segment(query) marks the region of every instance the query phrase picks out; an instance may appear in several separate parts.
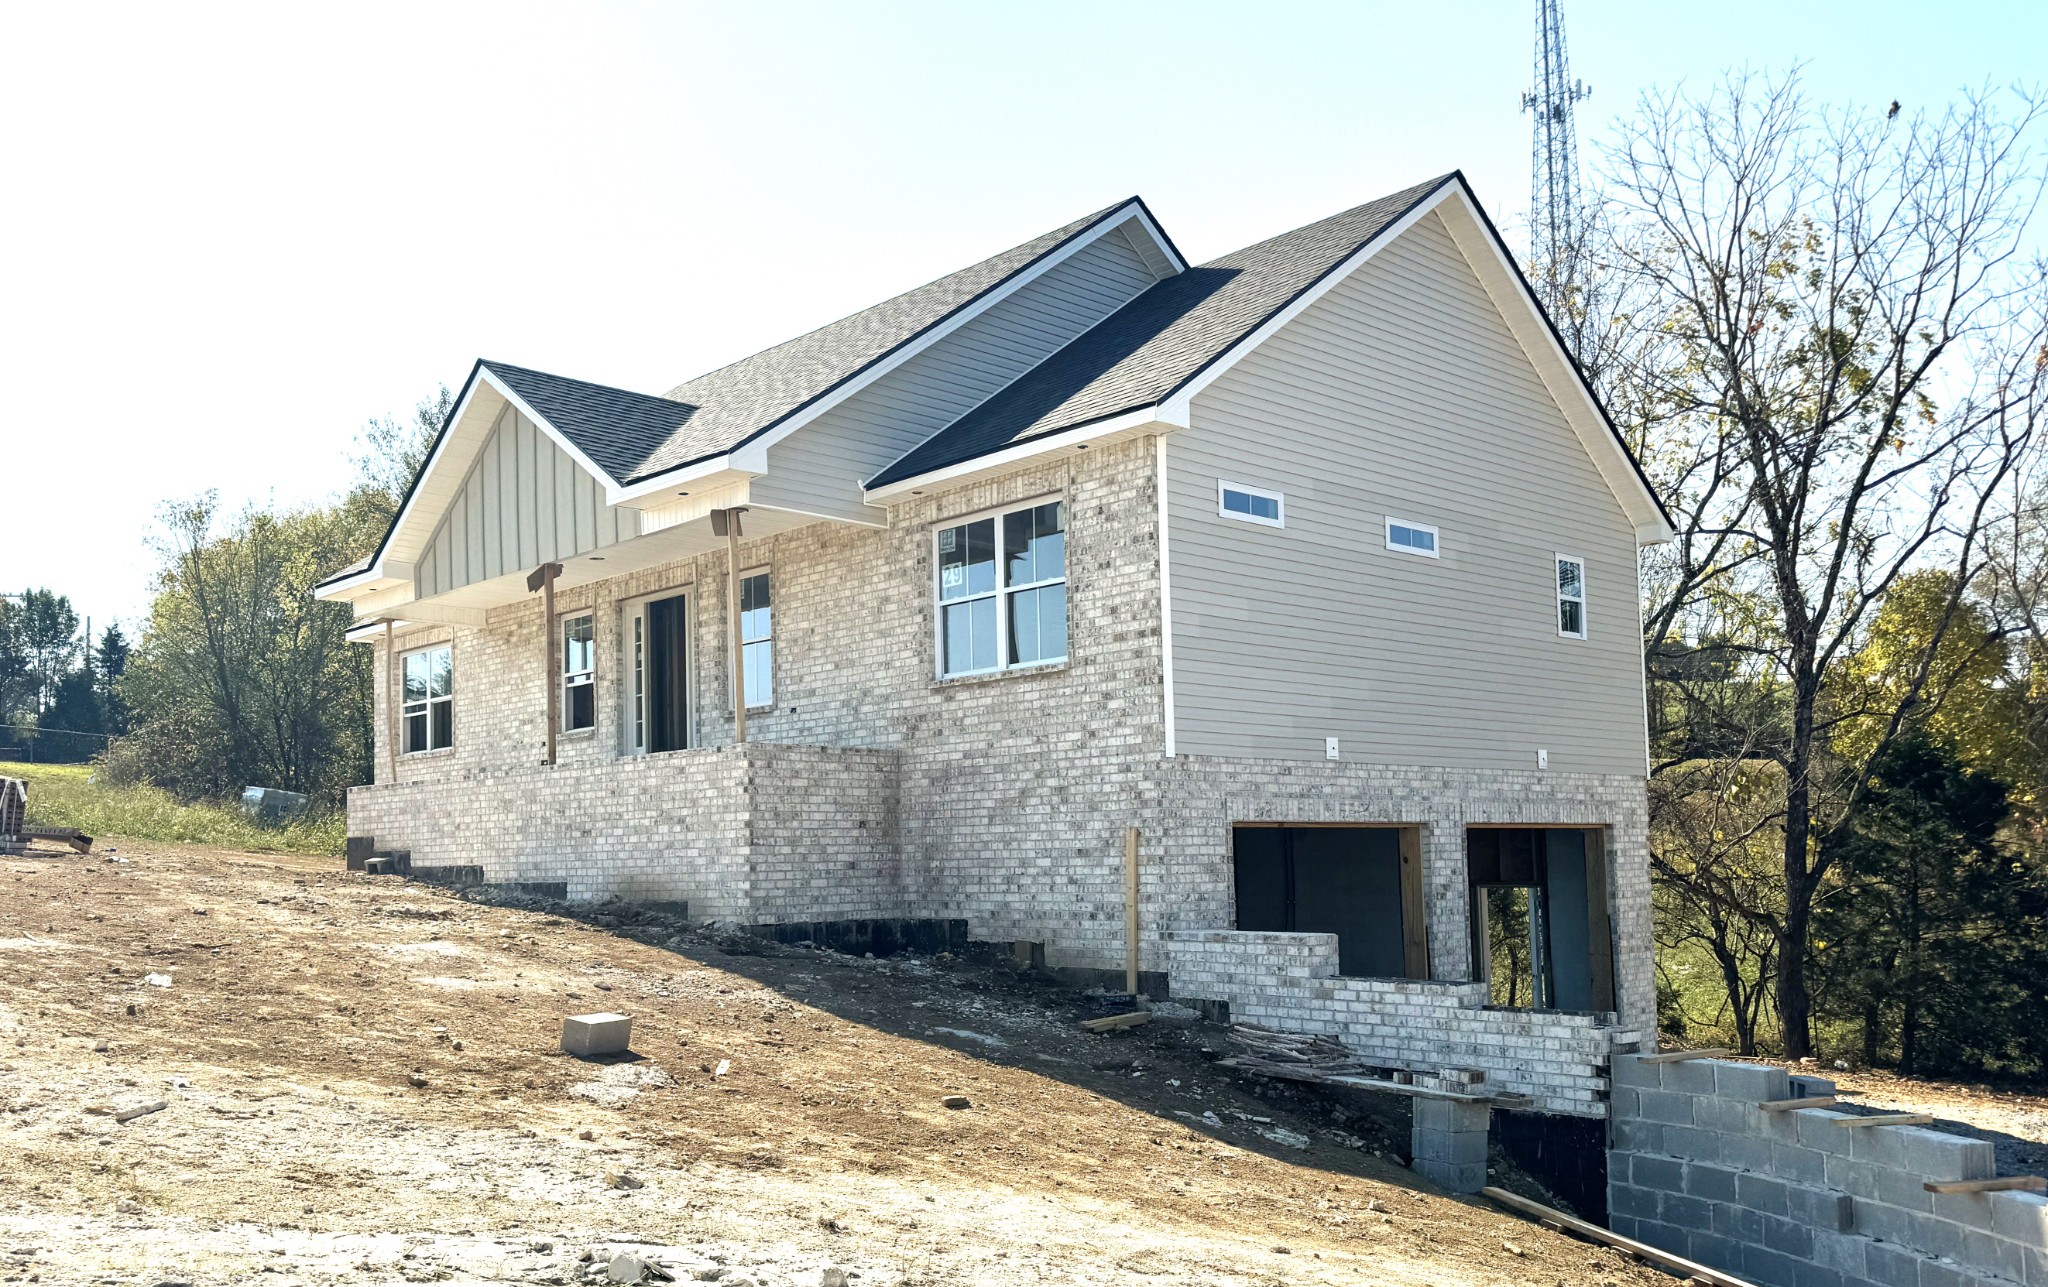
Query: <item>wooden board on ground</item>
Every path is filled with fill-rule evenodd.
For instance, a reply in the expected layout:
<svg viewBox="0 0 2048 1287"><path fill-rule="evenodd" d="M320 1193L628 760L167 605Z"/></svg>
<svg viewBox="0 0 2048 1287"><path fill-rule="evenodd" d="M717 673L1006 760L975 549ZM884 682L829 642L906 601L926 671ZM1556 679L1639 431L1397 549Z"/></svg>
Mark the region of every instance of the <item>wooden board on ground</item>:
<svg viewBox="0 0 2048 1287"><path fill-rule="evenodd" d="M1090 1032L1098 1033L1139 1026L1151 1021L1151 1014L1146 1011L1138 1010L1122 1014L1100 1017L1082 1021L1080 1026Z"/></svg>
<svg viewBox="0 0 2048 1287"><path fill-rule="evenodd" d="M1668 1270L1692 1283L1705 1284L1709 1287L1754 1287L1749 1282L1646 1244L1630 1239L1498 1187L1490 1186L1481 1189L1481 1194L1504 1206L1548 1223L1553 1222L1581 1236L1615 1247Z"/></svg>

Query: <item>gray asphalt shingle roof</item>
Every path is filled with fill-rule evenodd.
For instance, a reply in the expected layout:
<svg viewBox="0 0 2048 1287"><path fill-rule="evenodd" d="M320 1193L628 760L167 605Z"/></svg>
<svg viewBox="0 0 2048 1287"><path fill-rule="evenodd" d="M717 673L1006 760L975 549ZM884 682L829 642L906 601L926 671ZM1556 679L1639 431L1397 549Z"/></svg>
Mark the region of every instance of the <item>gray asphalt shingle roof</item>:
<svg viewBox="0 0 2048 1287"><path fill-rule="evenodd" d="M880 486L964 462L1036 438L1163 402L1210 364L1454 176L1446 175L1250 246L1158 282L1064 348L870 479L868 486Z"/></svg>
<svg viewBox="0 0 2048 1287"><path fill-rule="evenodd" d="M695 409L663 397L642 394L487 360L479 364L494 374L616 481L627 482L646 458L650 445L664 443L688 425Z"/></svg>
<svg viewBox="0 0 2048 1287"><path fill-rule="evenodd" d="M847 317L677 386L665 398L686 408L684 417L659 439L645 443L631 468L615 477L629 483L733 449L825 395L1054 250L1137 201L1131 197L994 256Z"/></svg>

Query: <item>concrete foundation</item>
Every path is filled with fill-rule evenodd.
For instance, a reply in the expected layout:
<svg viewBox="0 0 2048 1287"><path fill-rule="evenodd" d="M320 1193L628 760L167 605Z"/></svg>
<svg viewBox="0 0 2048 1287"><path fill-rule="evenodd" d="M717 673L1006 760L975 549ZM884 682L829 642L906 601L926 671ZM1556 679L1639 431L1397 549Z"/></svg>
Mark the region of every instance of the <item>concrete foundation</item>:
<svg viewBox="0 0 2048 1287"><path fill-rule="evenodd" d="M1491 1110L1487 1105L1423 1098L1414 1100L1411 1140L1412 1169L1440 1187L1455 1193L1477 1192L1487 1184L1487 1154Z"/></svg>

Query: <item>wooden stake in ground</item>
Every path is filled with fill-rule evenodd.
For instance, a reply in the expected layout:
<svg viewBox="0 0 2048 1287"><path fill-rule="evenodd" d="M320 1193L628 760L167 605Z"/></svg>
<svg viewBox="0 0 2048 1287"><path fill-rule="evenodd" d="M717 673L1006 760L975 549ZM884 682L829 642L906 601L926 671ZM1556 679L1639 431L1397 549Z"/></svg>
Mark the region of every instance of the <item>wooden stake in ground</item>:
<svg viewBox="0 0 2048 1287"><path fill-rule="evenodd" d="M1139 898L1140 890L1139 863L1139 828L1132 827L1127 829L1125 837L1125 925L1127 942L1126 963L1126 991L1134 996L1138 993L1139 958Z"/></svg>

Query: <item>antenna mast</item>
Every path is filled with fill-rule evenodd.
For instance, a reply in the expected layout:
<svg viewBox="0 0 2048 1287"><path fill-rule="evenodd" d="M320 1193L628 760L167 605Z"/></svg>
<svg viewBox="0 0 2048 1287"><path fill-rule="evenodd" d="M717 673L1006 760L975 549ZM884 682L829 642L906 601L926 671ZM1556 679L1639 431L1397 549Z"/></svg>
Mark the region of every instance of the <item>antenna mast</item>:
<svg viewBox="0 0 2048 1287"><path fill-rule="evenodd" d="M1522 96L1522 108L1533 115L1532 156L1531 256L1539 276L1536 288L1554 317L1558 315L1564 284L1572 279L1570 264L1579 229L1579 189L1574 105L1590 97L1590 87L1569 78L1560 0L1537 0L1534 88Z"/></svg>

